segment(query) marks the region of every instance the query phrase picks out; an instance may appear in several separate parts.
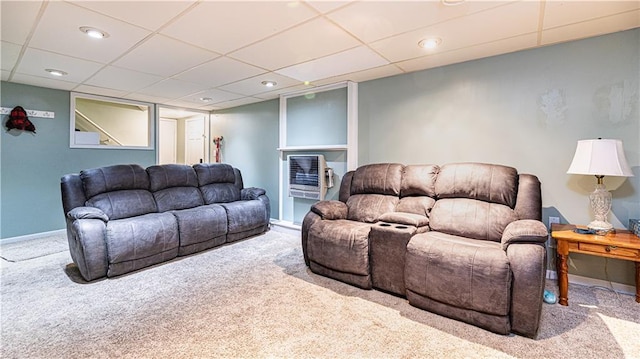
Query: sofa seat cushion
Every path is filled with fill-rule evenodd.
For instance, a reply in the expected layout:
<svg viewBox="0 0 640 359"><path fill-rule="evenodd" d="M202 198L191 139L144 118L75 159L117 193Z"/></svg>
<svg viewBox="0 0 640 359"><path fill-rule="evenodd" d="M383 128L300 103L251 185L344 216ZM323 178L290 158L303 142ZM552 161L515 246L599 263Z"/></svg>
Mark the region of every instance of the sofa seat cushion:
<svg viewBox="0 0 640 359"><path fill-rule="evenodd" d="M248 200L246 201L238 201L220 204L226 211L228 223L228 233L238 233L247 231L267 225L266 219L267 217L266 208L263 202L258 200Z"/></svg>
<svg viewBox="0 0 640 359"><path fill-rule="evenodd" d="M509 314L512 275L506 253L498 243L461 237L438 232L427 232L413 236L407 247L406 255L405 280L407 289L436 301L457 307L494 315L504 316Z"/></svg>
<svg viewBox="0 0 640 359"><path fill-rule="evenodd" d="M312 225L310 229L307 245L308 255L310 260L330 269L342 272L360 275L370 275L369 258L369 234L372 224L346 220L323 220Z"/></svg>
<svg viewBox="0 0 640 359"><path fill-rule="evenodd" d="M199 207L181 210L170 211L176 218L178 224L180 245L182 247L215 239L216 238L221 238L218 244L224 243L224 236L227 232L227 215L225 209L219 205L207 205Z"/></svg>
<svg viewBox="0 0 640 359"><path fill-rule="evenodd" d="M170 213L153 213L135 217L109 221L106 226L107 255L109 266L109 276L121 274L176 257L179 243L177 219Z"/></svg>

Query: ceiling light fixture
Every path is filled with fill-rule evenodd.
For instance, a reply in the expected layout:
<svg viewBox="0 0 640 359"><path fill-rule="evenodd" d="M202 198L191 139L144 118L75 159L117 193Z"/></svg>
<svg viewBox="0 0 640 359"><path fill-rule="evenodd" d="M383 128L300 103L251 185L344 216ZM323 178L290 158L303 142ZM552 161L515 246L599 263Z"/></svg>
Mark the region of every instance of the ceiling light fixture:
<svg viewBox="0 0 640 359"><path fill-rule="evenodd" d="M260 83L266 87L270 87L269 88L276 86L278 84L274 81L263 81Z"/></svg>
<svg viewBox="0 0 640 359"><path fill-rule="evenodd" d="M109 37L109 35L107 32L91 27L83 26L79 28L81 32L82 32L93 38L100 39Z"/></svg>
<svg viewBox="0 0 640 359"><path fill-rule="evenodd" d="M54 76L60 77L62 76L66 76L68 73L64 71L53 69L45 69L45 71Z"/></svg>
<svg viewBox="0 0 640 359"><path fill-rule="evenodd" d="M433 38L429 38L419 41L418 45L422 48L429 49L433 49L439 46L442 42L441 38L434 37Z"/></svg>
<svg viewBox="0 0 640 359"><path fill-rule="evenodd" d="M456 6L461 4L465 2L467 0L441 0L441 3L446 6Z"/></svg>
<svg viewBox="0 0 640 359"><path fill-rule="evenodd" d="M209 102L213 101L213 99L209 97L200 97L199 100L203 102Z"/></svg>

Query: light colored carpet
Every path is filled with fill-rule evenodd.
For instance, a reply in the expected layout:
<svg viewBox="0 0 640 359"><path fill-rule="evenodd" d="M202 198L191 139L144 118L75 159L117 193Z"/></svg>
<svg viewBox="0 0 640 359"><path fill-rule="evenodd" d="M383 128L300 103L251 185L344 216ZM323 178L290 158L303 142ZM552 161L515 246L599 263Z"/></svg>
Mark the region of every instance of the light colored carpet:
<svg viewBox="0 0 640 359"><path fill-rule="evenodd" d="M176 260L120 277L86 283L82 281L67 251L50 253L45 243L19 244L28 255L15 254L12 258L28 258L41 251L40 257L13 262L1 261L1 358L296 358L558 358L640 358L640 304L635 303L633 297L595 288L571 285L569 296L570 306L544 305L541 327L537 340L514 336L502 336L412 307L404 299L374 290L366 291L311 273L303 262L299 235L273 230L263 235ZM556 282L549 282L547 287L557 293ZM7 244L2 251L20 251Z"/></svg>

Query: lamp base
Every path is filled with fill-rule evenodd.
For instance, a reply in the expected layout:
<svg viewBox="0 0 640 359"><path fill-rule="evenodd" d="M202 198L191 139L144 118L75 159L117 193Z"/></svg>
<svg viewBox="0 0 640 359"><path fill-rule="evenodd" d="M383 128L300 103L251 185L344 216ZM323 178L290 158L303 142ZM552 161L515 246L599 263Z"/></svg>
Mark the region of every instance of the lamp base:
<svg viewBox="0 0 640 359"><path fill-rule="evenodd" d="M595 231L596 236L597 235L605 235L610 232L614 230L613 225L605 221L595 220L590 223L589 223L587 227L591 230Z"/></svg>

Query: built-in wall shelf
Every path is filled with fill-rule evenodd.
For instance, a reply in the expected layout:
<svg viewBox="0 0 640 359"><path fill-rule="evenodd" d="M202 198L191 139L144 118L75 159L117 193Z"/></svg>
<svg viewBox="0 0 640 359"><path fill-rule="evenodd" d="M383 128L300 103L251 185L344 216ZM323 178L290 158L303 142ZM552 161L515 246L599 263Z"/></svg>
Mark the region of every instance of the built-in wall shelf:
<svg viewBox="0 0 640 359"><path fill-rule="evenodd" d="M346 151L349 147L345 144L343 145L322 145L300 146L291 146L281 147L276 150L280 151L336 151Z"/></svg>

